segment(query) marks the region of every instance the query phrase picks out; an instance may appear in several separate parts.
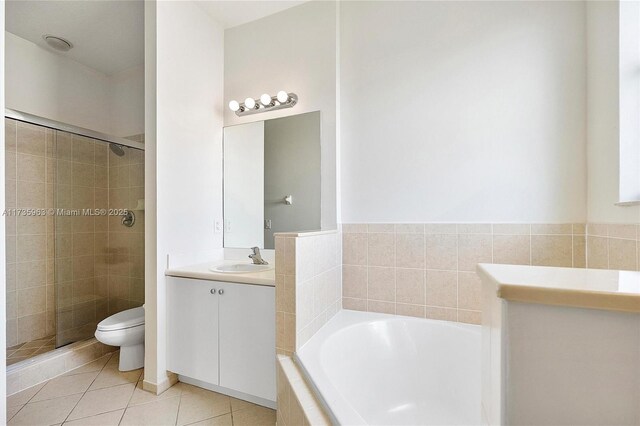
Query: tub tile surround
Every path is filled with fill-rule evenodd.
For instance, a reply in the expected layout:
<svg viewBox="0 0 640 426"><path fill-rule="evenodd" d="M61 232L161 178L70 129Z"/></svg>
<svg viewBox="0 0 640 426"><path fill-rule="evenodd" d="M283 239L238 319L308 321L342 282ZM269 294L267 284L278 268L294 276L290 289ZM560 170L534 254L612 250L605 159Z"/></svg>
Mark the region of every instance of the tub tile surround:
<svg viewBox="0 0 640 426"><path fill-rule="evenodd" d="M327 426L331 424L319 401L316 398L314 393L304 379L302 374L290 356L279 355L276 363L277 379L277 399L278 403L277 416L277 425L281 426L285 425L298 426L302 425Z"/></svg>
<svg viewBox="0 0 640 426"><path fill-rule="evenodd" d="M633 224L591 223L587 225L587 232L585 249L589 268L597 269L640 270L640 224Z"/></svg>
<svg viewBox="0 0 640 426"><path fill-rule="evenodd" d="M341 245L338 231L323 231L304 233L279 233L275 235L276 267L276 345L278 354L290 355L301 346L323 325L341 309L341 273L340 269Z"/></svg>
<svg viewBox="0 0 640 426"><path fill-rule="evenodd" d="M343 308L348 309L479 324L481 319L480 294L480 280L474 271L477 263L499 263L550 266L581 267L586 265L584 244L585 240L585 224L480 224L473 223L381 224L342 224L343 254Z"/></svg>

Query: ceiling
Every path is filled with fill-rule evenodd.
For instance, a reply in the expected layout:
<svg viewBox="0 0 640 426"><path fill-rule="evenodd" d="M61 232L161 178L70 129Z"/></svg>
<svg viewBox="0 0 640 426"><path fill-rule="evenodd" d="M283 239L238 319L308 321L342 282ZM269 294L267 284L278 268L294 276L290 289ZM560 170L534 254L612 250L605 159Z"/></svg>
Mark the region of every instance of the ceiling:
<svg viewBox="0 0 640 426"><path fill-rule="evenodd" d="M142 64L144 60L144 4L142 0L113 1L59 1L55 0L41 1L11 0L6 2L5 16L6 30L16 35L108 75ZM65 38L75 46L70 51L63 53L49 48L42 38L45 33Z"/></svg>
<svg viewBox="0 0 640 426"><path fill-rule="evenodd" d="M270 0L255 0L251 1L238 0L234 1L199 1L198 4L213 18L226 28L230 28L250 22L279 12L292 7L305 3L305 1L295 0L278 1Z"/></svg>
<svg viewBox="0 0 640 426"><path fill-rule="evenodd" d="M7 0L6 5L6 30L58 54L62 55L110 76L129 68L143 64L144 60L144 4L142 0L98 1L76 0L72 1L50 0ZM306 2L299 0L256 0L250 1L236 0L234 1L198 1L197 4L210 16L226 28L230 28L262 18ZM69 40L74 46L70 51L62 53L51 49L41 37L46 34L54 35Z"/></svg>

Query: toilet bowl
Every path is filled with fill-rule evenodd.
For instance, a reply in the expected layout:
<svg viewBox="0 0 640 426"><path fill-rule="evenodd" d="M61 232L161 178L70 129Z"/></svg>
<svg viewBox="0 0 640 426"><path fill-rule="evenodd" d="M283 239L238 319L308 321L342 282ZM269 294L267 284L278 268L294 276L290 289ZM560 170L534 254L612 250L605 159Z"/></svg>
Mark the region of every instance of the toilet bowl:
<svg viewBox="0 0 640 426"><path fill-rule="evenodd" d="M139 307L120 312L105 319L98 324L95 336L97 340L107 345L120 347L119 371L128 371L142 368L144 364L144 307Z"/></svg>

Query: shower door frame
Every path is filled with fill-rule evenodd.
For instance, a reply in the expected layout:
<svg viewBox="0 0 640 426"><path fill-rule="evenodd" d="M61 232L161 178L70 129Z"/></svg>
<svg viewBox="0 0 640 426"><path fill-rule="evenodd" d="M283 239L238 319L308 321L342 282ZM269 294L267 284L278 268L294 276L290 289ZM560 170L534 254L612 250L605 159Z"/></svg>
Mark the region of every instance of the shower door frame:
<svg viewBox="0 0 640 426"><path fill-rule="evenodd" d="M5 108L5 117L19 121L37 125L53 129L102 141L109 143L113 143L144 151L146 146L142 143L114 136L99 132L41 117L9 108Z"/></svg>

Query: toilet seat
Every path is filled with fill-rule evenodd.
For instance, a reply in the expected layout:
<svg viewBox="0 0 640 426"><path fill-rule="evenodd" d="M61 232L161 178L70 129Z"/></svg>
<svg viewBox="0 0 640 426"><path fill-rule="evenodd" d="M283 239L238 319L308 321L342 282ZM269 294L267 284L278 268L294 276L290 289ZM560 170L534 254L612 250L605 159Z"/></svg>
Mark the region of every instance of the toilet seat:
<svg viewBox="0 0 640 426"><path fill-rule="evenodd" d="M143 326L145 322L144 315L144 307L139 307L120 312L109 317L100 322L97 326L97 330L103 332L122 330L139 326Z"/></svg>

